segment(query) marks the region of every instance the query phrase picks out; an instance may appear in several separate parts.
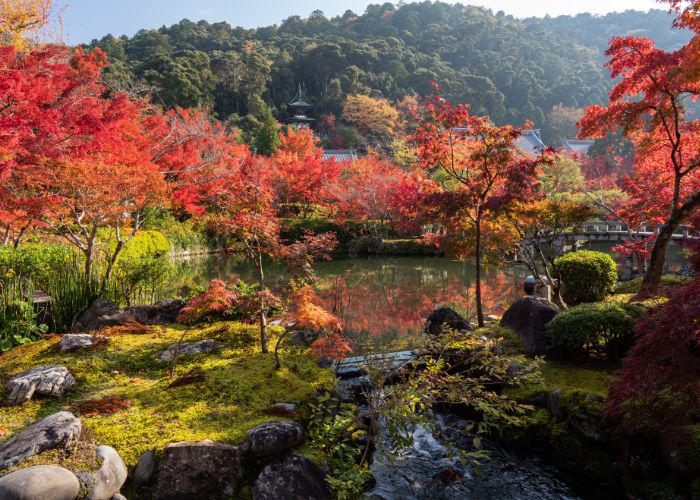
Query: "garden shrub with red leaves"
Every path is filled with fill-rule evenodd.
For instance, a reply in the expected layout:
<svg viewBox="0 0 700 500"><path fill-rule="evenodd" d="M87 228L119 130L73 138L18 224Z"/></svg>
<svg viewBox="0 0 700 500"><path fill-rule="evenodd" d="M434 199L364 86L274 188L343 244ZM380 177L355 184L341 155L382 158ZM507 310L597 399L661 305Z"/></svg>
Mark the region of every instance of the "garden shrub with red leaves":
<svg viewBox="0 0 700 500"><path fill-rule="evenodd" d="M264 298L268 308L275 309L281 307L281 302L269 291L258 292L254 285L249 285L242 281L230 282L217 279L211 281L207 290L203 293L191 299L188 303L180 312L177 319L179 323L189 325L206 321L235 320L251 323L257 320L260 312L261 299Z"/></svg>
<svg viewBox="0 0 700 500"><path fill-rule="evenodd" d="M609 416L619 420L619 430L626 434L653 434L670 437L678 436L684 426L700 421L700 276L696 276L691 283L677 291L666 304L639 318L636 324L638 340L623 362L623 366L609 392L609 404L606 411ZM696 251L695 266L700 269L700 257Z"/></svg>

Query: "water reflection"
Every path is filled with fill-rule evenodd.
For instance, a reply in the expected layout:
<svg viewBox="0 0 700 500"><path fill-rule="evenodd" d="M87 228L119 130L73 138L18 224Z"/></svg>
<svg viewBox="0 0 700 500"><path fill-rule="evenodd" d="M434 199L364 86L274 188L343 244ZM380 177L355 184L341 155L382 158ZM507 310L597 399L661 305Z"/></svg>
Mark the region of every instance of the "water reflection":
<svg viewBox="0 0 700 500"><path fill-rule="evenodd" d="M343 319L349 334L362 342L372 342L407 347L418 339L426 317L436 307L448 305L467 317L475 316L473 263L437 258L379 258L369 259L354 258L316 263L314 267L318 277L317 290L329 309ZM239 255L200 258L180 262L177 277L172 286L175 295L184 295L196 288L204 287L211 278L255 280L254 269ZM509 304L519 296L522 278L528 273L523 269L502 269L487 267L484 274L482 288L486 314L502 314ZM277 265L271 264L267 272L272 286L283 284L282 269Z"/></svg>

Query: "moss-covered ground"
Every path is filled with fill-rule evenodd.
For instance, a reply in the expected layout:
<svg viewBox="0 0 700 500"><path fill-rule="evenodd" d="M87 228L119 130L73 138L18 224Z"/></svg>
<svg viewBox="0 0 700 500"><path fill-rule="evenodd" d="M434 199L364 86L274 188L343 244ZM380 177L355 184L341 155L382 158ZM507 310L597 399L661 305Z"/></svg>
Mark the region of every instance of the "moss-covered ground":
<svg viewBox="0 0 700 500"><path fill-rule="evenodd" d="M331 387L333 380L332 372L318 367L317 363L299 348L289 348L282 353L283 368L276 372L272 354L262 354L257 339L257 327L233 323L218 323L187 330L182 326L152 327L139 334L124 333L123 329L105 330L110 342L105 345L69 353L61 353L57 350L58 336L15 349L0 356L0 379L4 382L11 376L33 367L45 365L64 365L76 376L76 385L61 399L37 399L20 406L0 406L0 443L36 420L63 409L71 411L82 419L84 454L80 445L69 454L53 451L23 462L22 466L46 463L61 464L70 468L81 468L94 457L94 443L113 446L128 465L134 465L145 450L161 450L170 442L210 439L214 441L234 444L242 440L247 430L263 422L283 418L265 413L272 404L278 402L302 402L312 397L318 390ZM200 340L212 337L227 346L221 352L179 358L171 377L172 363L157 363L154 358L171 344ZM191 379L189 384L170 386L184 376Z"/></svg>

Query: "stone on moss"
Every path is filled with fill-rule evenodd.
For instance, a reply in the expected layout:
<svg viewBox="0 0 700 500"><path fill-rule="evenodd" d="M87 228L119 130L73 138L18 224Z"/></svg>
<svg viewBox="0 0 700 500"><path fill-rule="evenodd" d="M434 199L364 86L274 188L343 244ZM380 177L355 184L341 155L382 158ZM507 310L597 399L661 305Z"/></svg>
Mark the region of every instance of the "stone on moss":
<svg viewBox="0 0 700 500"><path fill-rule="evenodd" d="M198 342L190 342L178 344L174 344L168 347L158 358L158 362L170 362L176 357L180 357L199 354L210 353L222 350L225 346L211 339L206 339Z"/></svg>
<svg viewBox="0 0 700 500"><path fill-rule="evenodd" d="M61 447L65 448L78 439L82 430L81 421L68 411L61 411L45 418L31 425L19 434L0 446L0 471L14 466L26 459L49 449Z"/></svg>
<svg viewBox="0 0 700 500"><path fill-rule="evenodd" d="M519 299L508 309L501 320L501 326L515 330L522 339L529 354L543 354L547 351L549 344L549 338L544 326L560 312L558 307L545 299L528 296Z"/></svg>
<svg viewBox="0 0 700 500"><path fill-rule="evenodd" d="M60 342L59 347L60 351L64 353L80 349L89 348L93 347L99 344L105 343L109 341L108 337L89 334L64 334Z"/></svg>
<svg viewBox="0 0 700 500"><path fill-rule="evenodd" d="M86 500L108 500L119 493L121 488L127 479L128 472L126 466L116 450L109 446L99 446L95 452L97 457L102 460L102 464L100 468L94 475L94 484L90 492L86 497Z"/></svg>
<svg viewBox="0 0 700 500"><path fill-rule="evenodd" d="M21 404L31 399L35 395L54 397L60 397L75 384L75 379L68 369L62 366L41 366L24 372L10 379L6 386L8 403L11 404Z"/></svg>
<svg viewBox="0 0 700 500"><path fill-rule="evenodd" d="M41 465L18 470L0 478L0 499L5 500L73 500L80 494L80 483L74 474L68 470L60 467L49 465Z"/></svg>

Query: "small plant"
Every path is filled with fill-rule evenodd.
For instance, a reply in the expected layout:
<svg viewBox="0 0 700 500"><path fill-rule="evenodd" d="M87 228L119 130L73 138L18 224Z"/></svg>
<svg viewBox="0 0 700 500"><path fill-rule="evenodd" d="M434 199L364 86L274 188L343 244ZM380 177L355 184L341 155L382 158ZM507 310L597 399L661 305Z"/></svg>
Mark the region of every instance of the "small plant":
<svg viewBox="0 0 700 500"><path fill-rule="evenodd" d="M599 302L612 293L617 280L617 268L615 263L609 255L601 252L582 250L583 251L571 252L555 260L555 264L564 284L563 296L567 304L574 305L586 302Z"/></svg>
<svg viewBox="0 0 700 500"><path fill-rule="evenodd" d="M0 352L6 351L16 346L23 345L38 339L49 330L45 324L37 325L35 309L31 301L32 291L31 282L24 281L17 277L10 280L0 281Z"/></svg>
<svg viewBox="0 0 700 500"><path fill-rule="evenodd" d="M617 302L599 302L578 305L562 313L545 326L552 342L551 351L552 356L567 359L586 357L593 355L602 354L613 360L621 359L634 343L634 327L636 318L646 310L642 305Z"/></svg>

